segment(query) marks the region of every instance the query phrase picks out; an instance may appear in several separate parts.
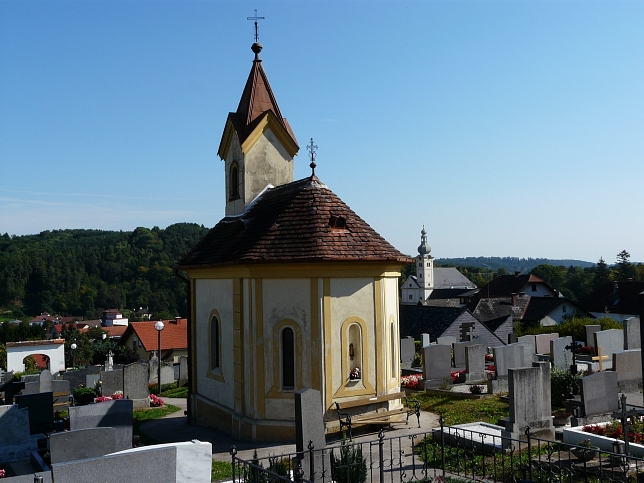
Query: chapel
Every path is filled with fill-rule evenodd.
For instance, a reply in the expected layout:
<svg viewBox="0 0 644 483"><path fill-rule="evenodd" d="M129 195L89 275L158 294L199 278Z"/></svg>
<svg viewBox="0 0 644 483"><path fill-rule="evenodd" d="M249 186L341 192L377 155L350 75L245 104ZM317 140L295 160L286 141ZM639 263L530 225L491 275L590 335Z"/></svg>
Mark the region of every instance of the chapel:
<svg viewBox="0 0 644 483"><path fill-rule="evenodd" d="M311 176L294 181L293 163L300 147L292 130L281 113L260 59L261 44L253 43L254 61L236 111L228 115L217 154L225 164L225 217L179 262L188 277L189 332L191 360L188 407L193 423L217 428L241 439L252 441L295 441L294 392L313 388L321 392L325 424L337 423L334 402L396 393L400 388L400 352L398 280L403 266L412 261L380 236L316 176L313 153L311 157ZM382 409L393 409L397 401L382 402Z"/></svg>

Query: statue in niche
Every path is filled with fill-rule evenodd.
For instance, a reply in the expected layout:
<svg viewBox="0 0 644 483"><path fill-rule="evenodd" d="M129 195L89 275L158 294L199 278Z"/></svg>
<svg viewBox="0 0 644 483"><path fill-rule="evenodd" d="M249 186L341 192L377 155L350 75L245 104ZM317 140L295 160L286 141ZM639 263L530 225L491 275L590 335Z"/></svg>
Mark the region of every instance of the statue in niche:
<svg viewBox="0 0 644 483"><path fill-rule="evenodd" d="M355 351L353 343L350 343L349 348L349 356L351 361L353 361L355 356Z"/></svg>

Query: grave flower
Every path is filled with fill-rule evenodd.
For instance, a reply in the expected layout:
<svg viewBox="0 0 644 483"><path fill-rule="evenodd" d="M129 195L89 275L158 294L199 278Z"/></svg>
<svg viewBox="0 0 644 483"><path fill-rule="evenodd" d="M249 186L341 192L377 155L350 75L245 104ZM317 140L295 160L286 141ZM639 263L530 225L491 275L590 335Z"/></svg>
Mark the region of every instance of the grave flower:
<svg viewBox="0 0 644 483"><path fill-rule="evenodd" d="M160 407L164 405L164 400L154 394L149 394L148 398L151 406L154 407Z"/></svg>

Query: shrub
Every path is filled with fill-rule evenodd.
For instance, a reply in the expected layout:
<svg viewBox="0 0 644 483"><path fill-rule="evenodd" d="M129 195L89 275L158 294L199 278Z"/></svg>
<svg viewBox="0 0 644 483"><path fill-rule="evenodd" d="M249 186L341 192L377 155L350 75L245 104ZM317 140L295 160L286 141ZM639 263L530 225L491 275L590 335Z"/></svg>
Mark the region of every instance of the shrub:
<svg viewBox="0 0 644 483"><path fill-rule="evenodd" d="M332 450L331 455L331 475L333 481L347 483L365 483L367 476L367 469L366 460L362 455L362 447L358 444L350 444L343 440L340 449L339 457L336 458L336 453Z"/></svg>
<svg viewBox="0 0 644 483"><path fill-rule="evenodd" d="M469 388L470 393L475 394L482 394L483 392L483 386L477 385L470 385Z"/></svg>
<svg viewBox="0 0 644 483"><path fill-rule="evenodd" d="M551 370L551 403L553 407L563 407L564 395L571 394L575 395L579 393L580 378L584 375L581 373L573 374L568 371L553 367Z"/></svg>
<svg viewBox="0 0 644 483"><path fill-rule="evenodd" d="M97 396L96 391L92 388L81 387L73 390L74 399L77 405L84 405L89 404L93 402Z"/></svg>

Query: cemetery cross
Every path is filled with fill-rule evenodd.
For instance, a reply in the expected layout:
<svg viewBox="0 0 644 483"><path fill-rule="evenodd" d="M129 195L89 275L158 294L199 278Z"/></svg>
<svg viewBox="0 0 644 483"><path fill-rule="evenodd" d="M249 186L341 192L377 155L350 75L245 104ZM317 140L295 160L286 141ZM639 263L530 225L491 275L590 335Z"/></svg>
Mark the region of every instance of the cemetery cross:
<svg viewBox="0 0 644 483"><path fill-rule="evenodd" d="M576 356L582 346L581 344L573 340L570 344L564 347L565 350L570 350L572 354L573 358L571 368L570 366L570 371L572 374L576 374L577 372L576 360Z"/></svg>
<svg viewBox="0 0 644 483"><path fill-rule="evenodd" d="M603 361L609 359L609 356L603 356L602 353L602 347L597 347L597 351L598 355L592 358L593 361L598 361L599 363L599 372L603 371Z"/></svg>
<svg viewBox="0 0 644 483"><path fill-rule="evenodd" d="M612 413L612 417L616 419L620 419L622 424L622 430L623 432L625 445L624 446L626 456L629 454L628 420L629 417L640 416L644 415L644 409L635 409L627 410L626 399L627 399L626 395L622 393L620 397L620 410Z"/></svg>

